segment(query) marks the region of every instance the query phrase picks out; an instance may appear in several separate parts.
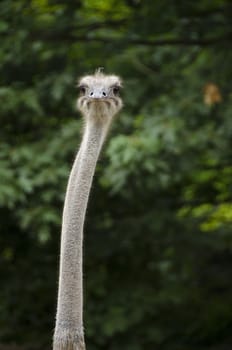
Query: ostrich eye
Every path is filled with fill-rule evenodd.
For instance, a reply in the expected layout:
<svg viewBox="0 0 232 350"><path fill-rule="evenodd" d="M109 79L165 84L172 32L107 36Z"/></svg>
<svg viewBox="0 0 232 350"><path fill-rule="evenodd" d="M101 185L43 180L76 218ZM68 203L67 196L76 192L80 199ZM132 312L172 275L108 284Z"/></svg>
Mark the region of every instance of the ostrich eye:
<svg viewBox="0 0 232 350"><path fill-rule="evenodd" d="M114 95L119 95L120 89L120 87L119 86L115 86L114 85L113 90Z"/></svg>
<svg viewBox="0 0 232 350"><path fill-rule="evenodd" d="M82 86L79 86L79 90L81 95L84 95L86 92L86 87L84 85L80 85Z"/></svg>

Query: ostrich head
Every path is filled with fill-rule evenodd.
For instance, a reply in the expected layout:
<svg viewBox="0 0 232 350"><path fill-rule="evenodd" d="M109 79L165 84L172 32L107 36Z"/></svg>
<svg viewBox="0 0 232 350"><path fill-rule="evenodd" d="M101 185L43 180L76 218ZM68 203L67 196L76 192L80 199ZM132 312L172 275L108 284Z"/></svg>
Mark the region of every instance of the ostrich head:
<svg viewBox="0 0 232 350"><path fill-rule="evenodd" d="M111 120L114 115L122 108L122 101L120 95L121 82L120 78L114 75L105 75L99 70L93 75L86 76L80 79L78 86L80 91L80 95L77 101L77 107L86 118L94 118L100 121L106 119Z"/></svg>

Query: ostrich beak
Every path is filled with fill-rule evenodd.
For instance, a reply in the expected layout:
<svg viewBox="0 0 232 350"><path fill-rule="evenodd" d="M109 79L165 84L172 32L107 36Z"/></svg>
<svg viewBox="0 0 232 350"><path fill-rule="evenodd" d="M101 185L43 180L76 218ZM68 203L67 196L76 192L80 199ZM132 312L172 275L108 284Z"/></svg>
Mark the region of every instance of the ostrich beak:
<svg viewBox="0 0 232 350"><path fill-rule="evenodd" d="M95 90L90 92L89 97L89 98L96 99L102 99L107 97L107 93L103 90L99 90L97 89Z"/></svg>

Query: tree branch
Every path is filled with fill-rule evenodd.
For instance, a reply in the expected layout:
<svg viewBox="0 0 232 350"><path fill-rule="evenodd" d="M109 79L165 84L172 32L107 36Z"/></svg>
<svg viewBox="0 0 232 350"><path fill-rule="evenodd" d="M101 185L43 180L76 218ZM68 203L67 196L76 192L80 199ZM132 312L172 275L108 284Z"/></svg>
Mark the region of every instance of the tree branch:
<svg viewBox="0 0 232 350"><path fill-rule="evenodd" d="M152 46L211 46L216 45L227 42L231 42L231 36L229 35L227 36L219 37L217 38L199 39L180 38L176 39L161 39L153 40L139 39L141 38L135 39L118 39L106 37L95 37L79 36L75 36L71 39L74 41L98 42L105 43L124 43L137 45Z"/></svg>
<svg viewBox="0 0 232 350"><path fill-rule="evenodd" d="M97 42L106 44L111 43L116 45L121 44L152 46L208 46L221 45L221 43L231 43L232 35L231 33L218 37L205 38L201 39L199 38L195 39L184 37L186 38L160 39L149 39L137 38L133 39L127 37L121 38L98 36L89 36L88 34L82 35L75 34L75 32L63 33L52 32L46 31L48 32L36 33L32 33L29 40L37 40L37 39L57 42L62 40L70 43L74 43L79 41L84 42ZM88 31L104 27L106 23L94 23L88 26L84 25L74 29L75 31L88 29ZM117 21L117 25L123 24L124 20Z"/></svg>
<svg viewBox="0 0 232 350"><path fill-rule="evenodd" d="M122 25L122 24L126 23L126 19L121 19L119 20L109 20L102 22L98 22L85 24L79 25L75 28L72 28L76 31L82 30L86 30L90 31L90 30L113 26L113 27Z"/></svg>

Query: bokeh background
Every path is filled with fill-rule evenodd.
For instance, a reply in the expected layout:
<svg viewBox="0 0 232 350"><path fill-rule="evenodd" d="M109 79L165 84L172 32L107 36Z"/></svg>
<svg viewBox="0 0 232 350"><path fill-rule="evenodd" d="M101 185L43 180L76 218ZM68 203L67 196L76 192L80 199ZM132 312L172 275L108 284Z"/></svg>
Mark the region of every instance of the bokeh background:
<svg viewBox="0 0 232 350"><path fill-rule="evenodd" d="M98 67L104 67L105 72L119 74L124 80L123 98L126 106L116 119L99 161L89 203L85 228L84 266L85 276L85 321L87 349L92 350L231 350L232 344L232 67L232 2L224 0L177 1L169 0L1 0L0 5L0 344L0 350L44 350L51 349L56 304L61 218L66 185L70 169L81 138L82 120L75 107L77 94L76 83L78 77L91 73Z"/></svg>

